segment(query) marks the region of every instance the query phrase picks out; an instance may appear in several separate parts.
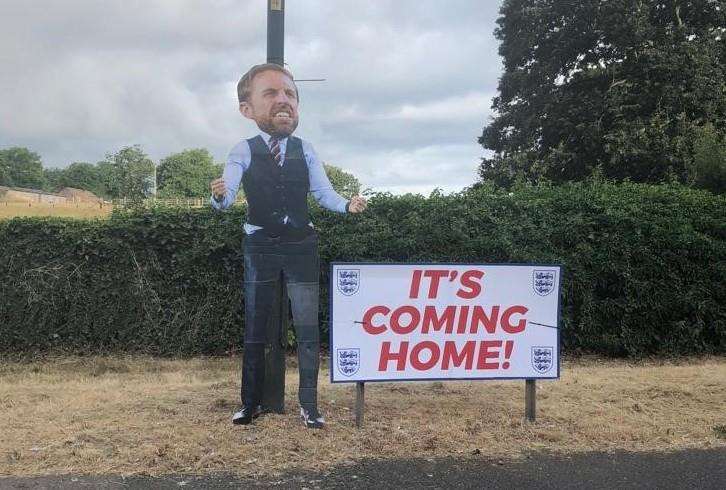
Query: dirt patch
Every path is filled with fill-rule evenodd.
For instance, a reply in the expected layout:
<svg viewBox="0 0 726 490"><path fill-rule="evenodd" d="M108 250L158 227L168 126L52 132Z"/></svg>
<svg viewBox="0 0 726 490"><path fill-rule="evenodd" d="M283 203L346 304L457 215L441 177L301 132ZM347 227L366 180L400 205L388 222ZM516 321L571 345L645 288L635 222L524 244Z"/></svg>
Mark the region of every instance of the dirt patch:
<svg viewBox="0 0 726 490"><path fill-rule="evenodd" d="M360 431L353 426L354 386L328 384L326 371L321 372L320 405L329 425L325 431L307 431L296 418L297 374L293 368L288 372L288 415L265 415L248 427L231 426L230 419L238 404L240 367L238 359L161 360L148 358L103 357L51 359L32 363L0 363L0 435L0 475L79 474L149 474L233 472L241 476L273 475L292 470L318 470L333 464L350 464L363 458L458 457L475 455L516 458L537 450L571 453L598 450L656 451L691 448L725 447L726 358L694 359L687 363L648 362L638 363L588 359L564 363L561 380L537 383L538 419L533 425L523 420L524 382L374 383L366 391L366 426Z"/></svg>

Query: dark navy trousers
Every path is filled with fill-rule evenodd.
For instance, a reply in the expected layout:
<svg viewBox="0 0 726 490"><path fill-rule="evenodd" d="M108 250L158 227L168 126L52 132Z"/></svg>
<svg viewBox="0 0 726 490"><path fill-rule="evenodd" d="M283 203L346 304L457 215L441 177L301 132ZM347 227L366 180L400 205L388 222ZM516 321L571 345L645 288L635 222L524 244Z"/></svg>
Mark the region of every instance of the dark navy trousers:
<svg viewBox="0 0 726 490"><path fill-rule="evenodd" d="M244 257L244 278L245 322L242 385L242 401L245 406L252 408L262 403L265 368L265 346L268 336L267 330L274 305L276 289L280 280L285 280L298 344L299 384L299 400L302 407L310 411L317 410L317 382L319 366L319 330L318 326L319 276L318 236L311 228L294 234L270 235L261 230L245 236L243 249Z"/></svg>

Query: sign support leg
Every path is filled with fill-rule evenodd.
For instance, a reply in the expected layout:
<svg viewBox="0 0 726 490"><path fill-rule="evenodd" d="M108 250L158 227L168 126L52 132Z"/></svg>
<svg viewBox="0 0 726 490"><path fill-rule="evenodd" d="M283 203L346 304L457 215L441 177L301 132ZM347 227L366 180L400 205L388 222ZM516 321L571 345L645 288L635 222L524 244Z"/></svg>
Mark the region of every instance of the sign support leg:
<svg viewBox="0 0 726 490"><path fill-rule="evenodd" d="M525 415L526 419L530 422L534 422L536 418L536 379L525 379Z"/></svg>
<svg viewBox="0 0 726 490"><path fill-rule="evenodd" d="M365 382L357 382L356 385L356 427L361 428L363 424L364 416L364 406Z"/></svg>

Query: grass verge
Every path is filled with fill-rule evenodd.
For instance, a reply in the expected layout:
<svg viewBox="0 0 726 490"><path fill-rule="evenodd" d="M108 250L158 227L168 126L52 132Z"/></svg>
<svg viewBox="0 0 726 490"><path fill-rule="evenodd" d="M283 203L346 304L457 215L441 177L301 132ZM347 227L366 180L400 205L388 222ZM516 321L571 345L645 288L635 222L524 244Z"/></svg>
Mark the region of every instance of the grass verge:
<svg viewBox="0 0 726 490"><path fill-rule="evenodd" d="M634 362L581 359L564 363L561 380L537 383L538 420L533 424L523 421L524 382L371 383L366 391L366 424L362 430L354 429L354 385L330 385L326 368L320 376L320 404L329 426L323 431L306 430L298 421L296 400L297 376L293 358L288 361L287 415L265 415L249 427L231 426L230 419L239 402L239 359L162 360L150 358L96 357L47 359L35 362L2 362L0 370L0 475L79 474L148 474L234 472L242 476L269 476L293 469L322 469L333 464L346 464L360 458L455 457L515 458L529 451L579 452L595 450L667 451L677 449L725 446L726 358L693 359L675 362Z"/></svg>

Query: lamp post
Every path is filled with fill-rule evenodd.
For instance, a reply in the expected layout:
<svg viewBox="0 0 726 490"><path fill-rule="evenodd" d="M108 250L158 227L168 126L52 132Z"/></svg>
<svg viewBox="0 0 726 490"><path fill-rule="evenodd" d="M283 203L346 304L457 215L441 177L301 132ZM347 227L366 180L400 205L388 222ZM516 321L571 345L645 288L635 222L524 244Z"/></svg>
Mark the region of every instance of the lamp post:
<svg viewBox="0 0 726 490"><path fill-rule="evenodd" d="M290 316L288 297L282 274L278 281L267 331L268 335L265 351L265 380L263 394L263 409L275 413L283 413L285 404L285 366ZM284 16L285 0L267 0L267 62L284 66ZM324 81L326 79L298 79L294 82Z"/></svg>
<svg viewBox="0 0 726 490"><path fill-rule="evenodd" d="M284 66L284 0L268 0L267 21L267 63L273 63Z"/></svg>
<svg viewBox="0 0 726 490"><path fill-rule="evenodd" d="M276 413L283 413L285 405L285 379L287 336L289 325L289 302L282 274L278 280L272 309L267 330L268 334L265 350L265 377L262 406L264 410ZM267 62L284 66L284 0L267 0Z"/></svg>

